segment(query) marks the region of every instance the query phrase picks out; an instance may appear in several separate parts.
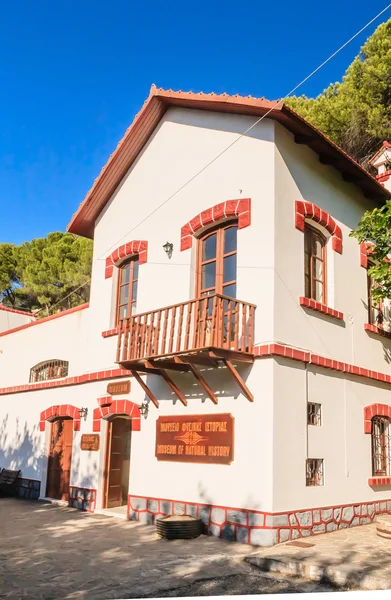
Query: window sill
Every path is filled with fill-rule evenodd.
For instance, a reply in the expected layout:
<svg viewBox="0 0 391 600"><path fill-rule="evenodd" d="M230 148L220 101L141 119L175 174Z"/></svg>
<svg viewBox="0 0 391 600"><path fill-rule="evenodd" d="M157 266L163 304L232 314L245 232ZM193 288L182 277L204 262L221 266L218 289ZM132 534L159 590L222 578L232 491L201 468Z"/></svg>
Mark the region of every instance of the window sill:
<svg viewBox="0 0 391 600"><path fill-rule="evenodd" d="M104 331L103 330L102 334L101 334L103 338L105 338L117 335L118 333L118 327L115 328L110 330Z"/></svg>
<svg viewBox="0 0 391 600"><path fill-rule="evenodd" d="M382 329L377 326L367 323L365 323L364 326L365 331L384 337L388 339L391 339L391 332Z"/></svg>
<svg viewBox="0 0 391 600"><path fill-rule="evenodd" d="M373 486L391 485L391 477L389 476L375 476L377 477L372 477L368 479L368 485Z"/></svg>
<svg viewBox="0 0 391 600"><path fill-rule="evenodd" d="M326 315L327 316L340 320L343 320L343 313L342 313L323 304L314 301L314 300L304 297L299 297L299 304L304 307Z"/></svg>

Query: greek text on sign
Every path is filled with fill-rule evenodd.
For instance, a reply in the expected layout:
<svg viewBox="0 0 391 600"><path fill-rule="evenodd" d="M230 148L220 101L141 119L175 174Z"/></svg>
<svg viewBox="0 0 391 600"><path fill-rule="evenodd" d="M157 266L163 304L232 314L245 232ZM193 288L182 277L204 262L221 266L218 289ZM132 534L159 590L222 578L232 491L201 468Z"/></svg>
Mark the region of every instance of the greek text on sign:
<svg viewBox="0 0 391 600"><path fill-rule="evenodd" d="M230 414L171 416L163 416L158 418L156 424L156 445L155 454L157 459L161 461L230 464L234 458L234 417Z"/></svg>
<svg viewBox="0 0 391 600"><path fill-rule="evenodd" d="M81 450L86 451L95 451L99 450L99 446L100 438L99 434L83 434L81 437Z"/></svg>

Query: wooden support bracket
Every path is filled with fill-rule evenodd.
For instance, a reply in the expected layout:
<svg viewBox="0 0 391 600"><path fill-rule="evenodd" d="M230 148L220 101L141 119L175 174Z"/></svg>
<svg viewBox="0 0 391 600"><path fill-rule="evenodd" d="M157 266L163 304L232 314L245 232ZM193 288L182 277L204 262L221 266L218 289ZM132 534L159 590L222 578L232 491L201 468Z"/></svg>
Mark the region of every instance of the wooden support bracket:
<svg viewBox="0 0 391 600"><path fill-rule="evenodd" d="M254 402L254 398L252 394L242 378L235 367L230 360L226 359L222 359L223 364L225 365L230 372L234 378L236 382L244 394L250 402Z"/></svg>
<svg viewBox="0 0 391 600"><path fill-rule="evenodd" d="M142 388L146 394L156 407L157 408L159 407L159 403L158 401L150 389L144 382L137 371L131 370L132 375L136 380Z"/></svg>
<svg viewBox="0 0 391 600"><path fill-rule="evenodd" d="M199 372L193 364L187 362L179 357L175 357L175 362L182 363L186 364L204 390L207 396L211 399L214 404L218 404L218 400L212 389L204 378Z"/></svg>
<svg viewBox="0 0 391 600"><path fill-rule="evenodd" d="M182 403L186 407L188 403L186 398L184 395L171 378L164 370L161 370L160 373L159 373L178 398Z"/></svg>

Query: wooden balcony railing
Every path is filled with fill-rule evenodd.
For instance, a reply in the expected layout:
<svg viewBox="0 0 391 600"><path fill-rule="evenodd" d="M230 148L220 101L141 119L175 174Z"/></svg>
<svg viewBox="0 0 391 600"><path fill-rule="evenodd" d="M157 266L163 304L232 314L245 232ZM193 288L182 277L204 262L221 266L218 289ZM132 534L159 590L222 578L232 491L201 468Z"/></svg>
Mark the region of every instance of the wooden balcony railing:
<svg viewBox="0 0 391 600"><path fill-rule="evenodd" d="M118 330L117 363L125 364L155 358L159 358L201 351L211 348L252 355L253 351L255 305L220 295L214 294L152 311L135 315L120 321Z"/></svg>

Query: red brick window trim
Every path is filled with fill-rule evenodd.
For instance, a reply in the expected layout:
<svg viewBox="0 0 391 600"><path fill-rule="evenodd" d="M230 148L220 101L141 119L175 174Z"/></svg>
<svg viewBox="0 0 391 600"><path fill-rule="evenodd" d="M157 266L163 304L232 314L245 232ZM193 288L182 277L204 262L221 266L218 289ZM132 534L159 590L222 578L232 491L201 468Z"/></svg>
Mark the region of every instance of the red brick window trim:
<svg viewBox="0 0 391 600"><path fill-rule="evenodd" d="M338 311L323 304L314 301L314 300L304 297L299 297L299 304L304 307L321 313L333 318L340 320L343 320L344 317L343 313Z"/></svg>
<svg viewBox="0 0 391 600"><path fill-rule="evenodd" d="M364 326L365 331L387 338L387 339L391 339L391 332L383 329L377 326L373 325L369 323L365 323Z"/></svg>
<svg viewBox="0 0 391 600"><path fill-rule="evenodd" d="M368 479L368 485L373 486L391 485L391 476L386 476L388 477L372 477Z"/></svg>
<svg viewBox="0 0 391 600"><path fill-rule="evenodd" d="M51 422L60 417L69 417L73 419L73 425L74 431L80 431L80 419L79 409L75 406L68 404L63 405L55 405L48 408L40 413L40 430L41 432L45 431L46 420L47 421Z"/></svg>
<svg viewBox="0 0 391 600"><path fill-rule="evenodd" d="M105 279L110 278L113 274L114 266L118 266L126 259L134 256L138 256L139 264L143 264L147 262L148 244L147 240L135 240L121 246L112 252L110 256L106 258Z"/></svg>
<svg viewBox="0 0 391 600"><path fill-rule="evenodd" d="M368 257L371 253L371 250L372 244L368 242L365 242L360 244L360 266L361 266L366 269L368 268Z"/></svg>
<svg viewBox="0 0 391 600"><path fill-rule="evenodd" d="M108 406L102 406L93 410L93 432L100 432L101 426L101 419L120 414L124 414L132 417L132 431L141 431L141 419L139 407L138 405L128 400L115 400Z"/></svg>
<svg viewBox="0 0 391 600"><path fill-rule="evenodd" d="M180 250L182 251L191 248L193 238L198 232L206 227L223 221L227 219L237 218L238 222L238 229L245 228L251 224L251 198L242 198L244 199L229 200L218 204L208 209L201 212L185 225L181 229L181 239Z"/></svg>
<svg viewBox="0 0 391 600"><path fill-rule="evenodd" d="M364 410L364 433L368 434L372 434L372 419L375 417L385 417L391 419L391 406L383 404L373 404L365 407Z"/></svg>
<svg viewBox="0 0 391 600"><path fill-rule="evenodd" d="M332 246L333 250L341 254L342 254L342 231L333 218L325 211L321 209L313 203L304 201L296 201L295 206L295 227L301 231L304 232L306 220L310 220L323 226L330 234L332 238Z"/></svg>

